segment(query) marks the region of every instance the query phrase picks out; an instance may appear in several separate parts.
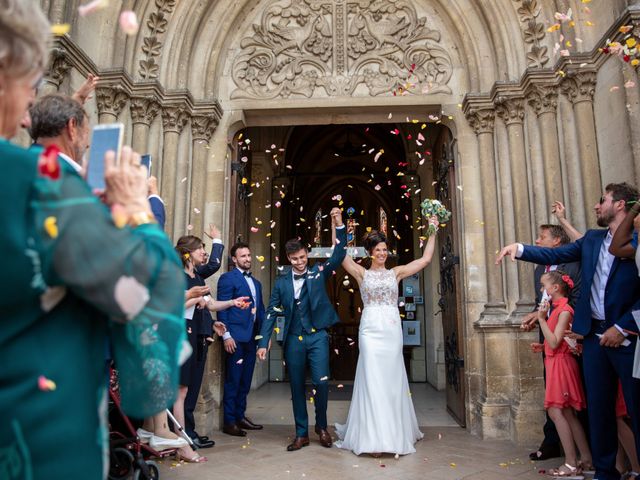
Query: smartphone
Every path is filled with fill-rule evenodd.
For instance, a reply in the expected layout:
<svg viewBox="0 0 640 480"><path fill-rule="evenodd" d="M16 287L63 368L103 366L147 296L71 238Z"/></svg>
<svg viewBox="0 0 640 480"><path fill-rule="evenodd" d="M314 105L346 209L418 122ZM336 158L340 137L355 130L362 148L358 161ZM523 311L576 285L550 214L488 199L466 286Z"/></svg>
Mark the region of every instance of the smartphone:
<svg viewBox="0 0 640 480"><path fill-rule="evenodd" d="M104 170L104 158L107 151L114 151L116 154L116 164L118 163L122 146L124 129L124 125L120 123L94 125L92 132L89 155L87 170L87 181L92 189L105 189Z"/></svg>
<svg viewBox="0 0 640 480"><path fill-rule="evenodd" d="M151 154L143 154L145 155L141 155L141 165L143 165L147 170L147 177L151 177L152 159Z"/></svg>

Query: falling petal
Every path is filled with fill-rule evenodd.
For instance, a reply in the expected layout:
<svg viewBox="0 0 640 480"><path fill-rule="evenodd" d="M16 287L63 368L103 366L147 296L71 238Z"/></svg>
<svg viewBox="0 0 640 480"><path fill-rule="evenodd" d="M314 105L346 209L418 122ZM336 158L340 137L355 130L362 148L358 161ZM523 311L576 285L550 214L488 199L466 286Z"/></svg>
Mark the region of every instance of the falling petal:
<svg viewBox="0 0 640 480"><path fill-rule="evenodd" d="M139 28L139 23L135 12L128 10L121 12L119 19L120 29L127 35L134 35L138 32Z"/></svg>

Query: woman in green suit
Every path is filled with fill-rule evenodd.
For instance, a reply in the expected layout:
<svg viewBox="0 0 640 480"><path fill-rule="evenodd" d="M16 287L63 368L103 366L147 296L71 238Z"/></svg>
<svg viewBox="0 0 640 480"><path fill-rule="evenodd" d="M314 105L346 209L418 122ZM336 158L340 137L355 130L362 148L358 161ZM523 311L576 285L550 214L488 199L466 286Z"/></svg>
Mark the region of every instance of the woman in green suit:
<svg viewBox="0 0 640 480"><path fill-rule="evenodd" d="M185 356L183 309L185 283L179 261L165 235L154 223L147 200L146 176L136 155L124 148L119 166L113 166L113 155L105 160L106 202L116 216L91 193L85 181L59 159L55 149L42 152L24 149L8 142L17 132L47 60L46 42L51 28L36 3L31 0L0 0L0 223L0 250L2 257L0 284L0 479L98 479L106 477L108 458L106 347L110 343L118 368L123 406L129 415L141 418L155 414L173 403L177 388L179 359Z"/></svg>

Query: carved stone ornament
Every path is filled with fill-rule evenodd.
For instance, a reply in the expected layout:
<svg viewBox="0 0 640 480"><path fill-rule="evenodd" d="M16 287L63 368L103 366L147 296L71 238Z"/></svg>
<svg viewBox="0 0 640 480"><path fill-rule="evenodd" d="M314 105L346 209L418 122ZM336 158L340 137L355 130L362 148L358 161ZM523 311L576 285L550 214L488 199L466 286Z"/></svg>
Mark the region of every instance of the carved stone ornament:
<svg viewBox="0 0 640 480"><path fill-rule="evenodd" d="M525 114L524 105L524 98L518 98L498 97L495 102L497 115L504 121L506 125L519 124L523 123Z"/></svg>
<svg viewBox="0 0 640 480"><path fill-rule="evenodd" d="M118 85L113 86L98 86L96 89L96 101L99 114L109 114L117 117L126 105L129 97L127 93Z"/></svg>
<svg viewBox="0 0 640 480"><path fill-rule="evenodd" d="M131 100L130 110L133 124L143 124L149 126L160 112L160 106L153 96L146 96L142 97L133 97Z"/></svg>
<svg viewBox="0 0 640 480"><path fill-rule="evenodd" d="M555 113L557 109L558 87L555 85L535 85L527 90L527 101L534 109L537 115L541 115L545 113Z"/></svg>
<svg viewBox="0 0 640 480"><path fill-rule="evenodd" d="M169 105L162 108L162 114L163 128L165 132L172 132L181 133L185 126L189 118L185 108L183 105Z"/></svg>
<svg viewBox="0 0 640 480"><path fill-rule="evenodd" d="M70 70L71 66L67 59L67 51L63 48L52 48L50 59L50 65L46 77L47 80L58 88L62 83Z"/></svg>
<svg viewBox="0 0 640 480"><path fill-rule="evenodd" d="M322 90L329 96L374 96L391 93L400 88L419 94L452 93L448 86L453 69L449 53L438 44L441 38L440 32L429 28L425 17L420 17L409 0L273 0L265 10L259 24L253 24L253 33L242 39L240 51L233 63L232 77L237 87L230 98L270 99L297 96L312 97Z"/></svg>
<svg viewBox="0 0 640 480"><path fill-rule="evenodd" d="M541 8L538 4L538 0L513 0L517 3L521 4L517 11L522 28L524 42L530 46L530 50L527 54L527 63L528 67L542 68L549 60L548 51L547 47L541 44L546 34L544 22L538 22L541 12Z"/></svg>
<svg viewBox="0 0 640 480"><path fill-rule="evenodd" d="M482 109L474 109L468 112L466 115L467 120L477 135L490 133L492 134L494 130L495 120L495 109L484 108Z"/></svg>
<svg viewBox="0 0 640 480"><path fill-rule="evenodd" d="M139 63L139 69L138 74L144 79L156 79L159 75L159 65L156 61L156 57L160 55L162 48L162 36L166 31L169 19L173 12L176 4L176 0L155 0L156 10L151 13L146 22L146 26L149 30L148 35L143 39L142 50L144 57Z"/></svg>
<svg viewBox="0 0 640 480"><path fill-rule="evenodd" d="M216 117L212 115L198 115L192 117L191 120L192 137L194 141L209 141L213 135L219 123Z"/></svg>
<svg viewBox="0 0 640 480"><path fill-rule="evenodd" d="M567 96L570 101L575 104L586 101L592 101L595 93L597 78L596 72L582 72L576 73L570 72L563 80L561 84L562 93Z"/></svg>

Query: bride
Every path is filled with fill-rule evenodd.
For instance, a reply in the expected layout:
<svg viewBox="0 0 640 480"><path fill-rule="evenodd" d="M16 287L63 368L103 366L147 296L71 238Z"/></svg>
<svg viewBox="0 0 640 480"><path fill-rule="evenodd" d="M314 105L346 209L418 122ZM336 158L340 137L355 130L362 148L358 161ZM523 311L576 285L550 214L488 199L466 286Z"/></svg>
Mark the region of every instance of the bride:
<svg viewBox="0 0 640 480"><path fill-rule="evenodd" d="M384 453L404 455L415 452L414 443L424 437L418 424L410 394L403 356L403 333L398 307L398 282L424 269L431 261L435 247L435 234L429 238L422 256L406 265L400 265L389 270L384 267L388 254L386 239L382 233L373 230L366 236L364 245L372 260L371 268L366 269L359 265L347 254L342 264L346 271L355 278L359 286L364 306L359 327L359 354L351 403L346 424L336 424L336 432L338 436L337 447L353 451L357 455L365 452L377 458ZM437 228L439 222L435 216L428 221Z"/></svg>

